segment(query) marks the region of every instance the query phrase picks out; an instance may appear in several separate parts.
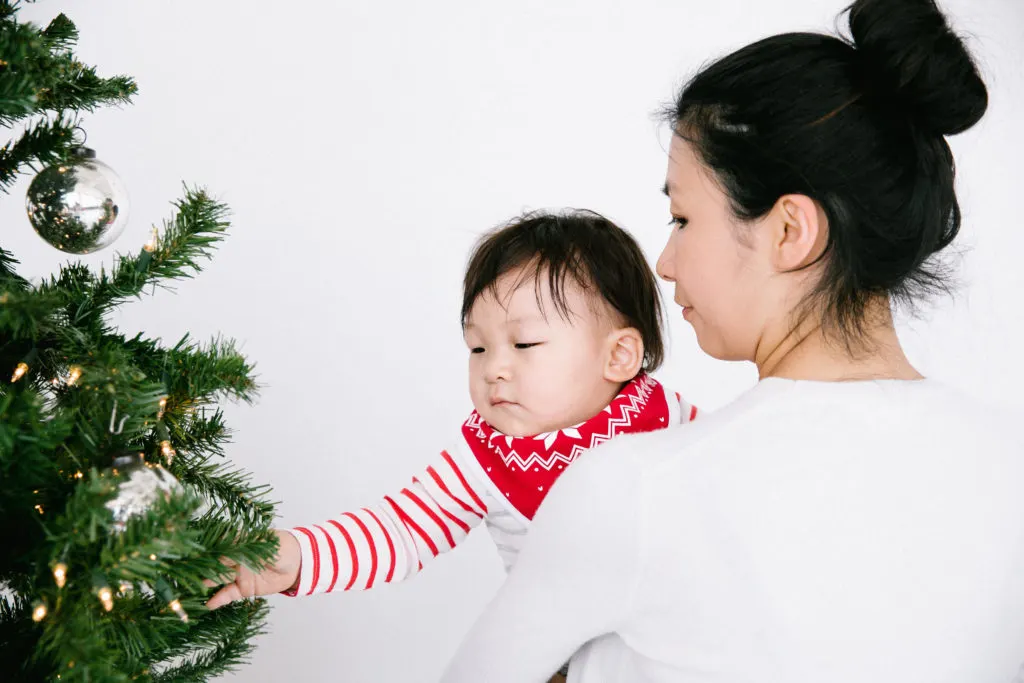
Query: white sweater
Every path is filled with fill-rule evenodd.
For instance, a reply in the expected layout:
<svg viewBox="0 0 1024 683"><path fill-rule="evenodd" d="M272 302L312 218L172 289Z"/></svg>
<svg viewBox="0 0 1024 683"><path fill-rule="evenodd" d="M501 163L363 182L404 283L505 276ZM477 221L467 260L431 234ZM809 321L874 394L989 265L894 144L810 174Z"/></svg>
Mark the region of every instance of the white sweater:
<svg viewBox="0 0 1024 683"><path fill-rule="evenodd" d="M443 680L449 683L541 683L572 654L569 683L1010 683L1024 660L1024 445L1018 417L1000 416L932 380L831 383L767 379L731 405L684 428L622 437L597 449L563 476L539 509L518 565L465 641Z"/></svg>

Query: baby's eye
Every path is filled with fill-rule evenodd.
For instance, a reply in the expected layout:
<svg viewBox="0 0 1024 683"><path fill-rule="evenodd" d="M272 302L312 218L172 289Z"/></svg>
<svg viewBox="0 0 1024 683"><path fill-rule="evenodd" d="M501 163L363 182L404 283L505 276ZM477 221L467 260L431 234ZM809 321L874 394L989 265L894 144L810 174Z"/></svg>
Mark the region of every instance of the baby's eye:
<svg viewBox="0 0 1024 683"><path fill-rule="evenodd" d="M471 353L474 354L480 354L484 352L484 348L482 347L475 347L471 348Z"/></svg>
<svg viewBox="0 0 1024 683"><path fill-rule="evenodd" d="M688 219L683 217L673 216L669 223L670 227L672 225L676 226L680 229L684 228L688 223Z"/></svg>
<svg viewBox="0 0 1024 683"><path fill-rule="evenodd" d="M527 349L537 346L541 343L539 341L534 343L519 343L515 344L515 348L520 350Z"/></svg>

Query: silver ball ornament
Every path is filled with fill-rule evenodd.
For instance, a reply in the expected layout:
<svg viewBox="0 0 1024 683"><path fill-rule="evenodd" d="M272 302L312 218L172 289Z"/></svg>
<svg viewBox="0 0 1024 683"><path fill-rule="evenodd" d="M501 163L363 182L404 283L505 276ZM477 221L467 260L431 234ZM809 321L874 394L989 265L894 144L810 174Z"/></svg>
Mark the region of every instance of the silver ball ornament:
<svg viewBox="0 0 1024 683"><path fill-rule="evenodd" d="M121 477L115 496L104 504L113 514L113 527L116 534L124 531L130 519L145 514L157 500L168 497L182 490L182 486L173 475L159 465L146 463L140 453L115 457L112 467L103 473L107 476Z"/></svg>
<svg viewBox="0 0 1024 683"><path fill-rule="evenodd" d="M71 160L44 168L31 182L26 197L26 208L30 222L38 234L47 242L61 251L81 255L96 251L112 244L123 232L128 220L129 204L127 192L121 180L113 170L95 157L95 152L87 148L77 148Z"/></svg>

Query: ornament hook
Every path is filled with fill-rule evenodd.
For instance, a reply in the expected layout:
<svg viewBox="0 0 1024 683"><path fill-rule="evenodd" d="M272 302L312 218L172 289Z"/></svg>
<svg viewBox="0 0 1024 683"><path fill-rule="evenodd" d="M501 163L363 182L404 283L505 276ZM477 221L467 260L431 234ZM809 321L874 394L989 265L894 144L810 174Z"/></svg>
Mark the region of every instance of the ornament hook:
<svg viewBox="0 0 1024 683"><path fill-rule="evenodd" d="M72 147L84 147L86 143L87 139L87 132L80 124L76 124L76 125L72 127ZM81 134L81 141L79 142L75 140L75 135L80 132Z"/></svg>
<svg viewBox="0 0 1024 683"><path fill-rule="evenodd" d="M122 434L124 423L131 417L126 415L121 419L119 423L117 421L117 403L115 399L110 422L109 429L110 433L117 435ZM116 429L114 428L116 423Z"/></svg>
<svg viewBox="0 0 1024 683"><path fill-rule="evenodd" d="M96 154L94 150L86 146L87 138L87 133L81 125L75 125L72 129L72 141L70 147L70 154L72 158L79 160L83 159L87 160L96 159ZM76 133L81 132L81 141L76 141Z"/></svg>

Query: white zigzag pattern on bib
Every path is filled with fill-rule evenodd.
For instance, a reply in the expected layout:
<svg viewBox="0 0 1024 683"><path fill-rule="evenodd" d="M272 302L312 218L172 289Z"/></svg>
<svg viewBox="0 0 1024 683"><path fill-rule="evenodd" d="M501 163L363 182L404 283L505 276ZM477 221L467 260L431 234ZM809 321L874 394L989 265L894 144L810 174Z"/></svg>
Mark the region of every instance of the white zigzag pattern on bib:
<svg viewBox="0 0 1024 683"><path fill-rule="evenodd" d="M557 464L569 465L584 451L599 445L613 438L619 430L630 425L633 418L640 413L650 396L656 383L649 375L638 386L638 394L629 396L615 407L621 408L619 417L610 417L607 427L607 431L603 433L597 432L590 434L590 444L574 443L568 454L557 451L546 454L532 453L525 457L518 454L514 448L504 453L499 445L493 442L504 436L505 445L509 448L515 439L495 430L487 441L489 447L497 452L507 467L515 465L526 471L529 467L539 466L549 471ZM574 439L583 439L577 429L581 424L533 437L536 440L544 440L548 449L554 441L554 437L561 436ZM483 419L475 412L465 426L476 430L476 436L482 440L486 438L482 428ZM613 407L611 403L604 411L611 413Z"/></svg>

